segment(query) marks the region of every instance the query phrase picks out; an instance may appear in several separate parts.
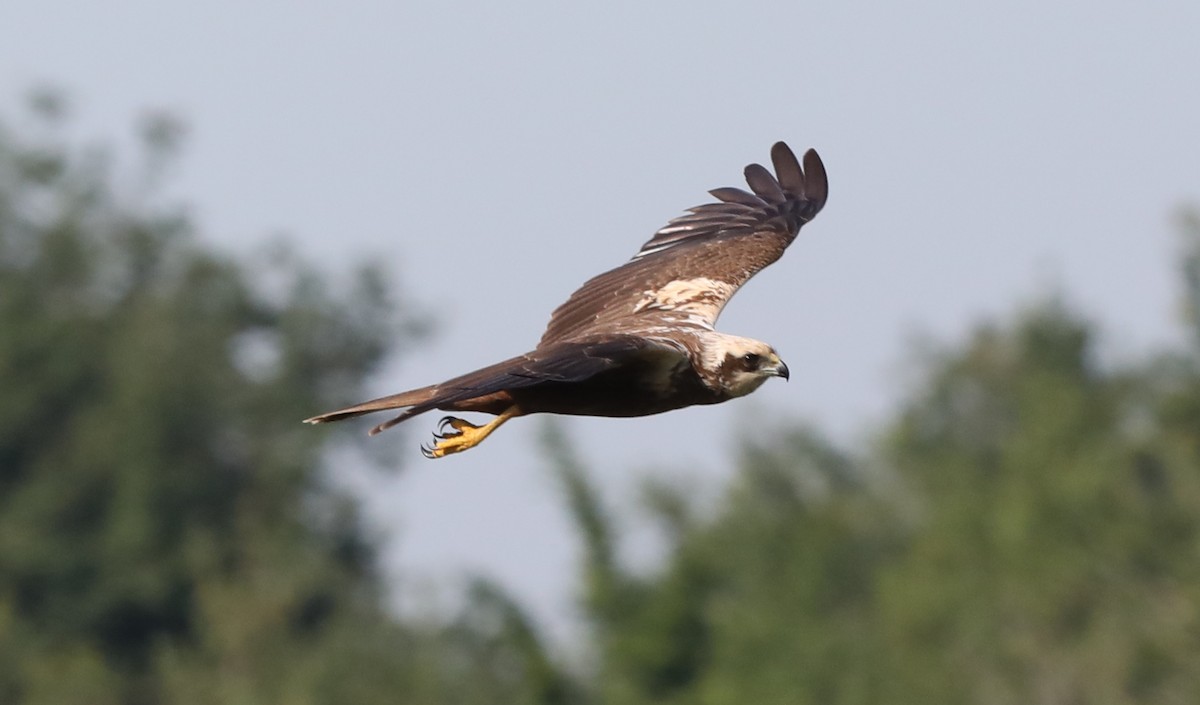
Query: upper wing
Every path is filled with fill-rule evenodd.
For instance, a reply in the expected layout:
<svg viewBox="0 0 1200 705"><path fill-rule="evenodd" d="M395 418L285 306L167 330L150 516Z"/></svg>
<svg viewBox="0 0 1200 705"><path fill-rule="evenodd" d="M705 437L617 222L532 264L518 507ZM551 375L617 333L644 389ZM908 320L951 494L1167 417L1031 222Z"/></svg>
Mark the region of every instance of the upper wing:
<svg viewBox="0 0 1200 705"><path fill-rule="evenodd" d="M578 338L602 331L641 330L660 326L693 325L711 329L728 299L753 275L779 258L803 225L821 210L827 198L827 177L821 160L813 149L804 154L803 169L790 148L781 141L770 150L776 175L756 163L745 167L745 177L753 193L736 188L719 188L709 192L721 202L698 205L660 229L628 263L590 279L554 312L539 345Z"/></svg>

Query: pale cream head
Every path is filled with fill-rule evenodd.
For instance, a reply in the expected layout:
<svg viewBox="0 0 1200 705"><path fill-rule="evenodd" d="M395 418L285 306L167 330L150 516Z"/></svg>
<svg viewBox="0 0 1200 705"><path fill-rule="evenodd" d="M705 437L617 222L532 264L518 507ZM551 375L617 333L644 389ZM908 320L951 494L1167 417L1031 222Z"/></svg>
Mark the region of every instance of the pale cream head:
<svg viewBox="0 0 1200 705"><path fill-rule="evenodd" d="M702 337L702 363L708 374L702 376L706 382L719 387L732 397L744 396L754 391L771 377L789 378L789 370L771 346L761 341L713 332Z"/></svg>

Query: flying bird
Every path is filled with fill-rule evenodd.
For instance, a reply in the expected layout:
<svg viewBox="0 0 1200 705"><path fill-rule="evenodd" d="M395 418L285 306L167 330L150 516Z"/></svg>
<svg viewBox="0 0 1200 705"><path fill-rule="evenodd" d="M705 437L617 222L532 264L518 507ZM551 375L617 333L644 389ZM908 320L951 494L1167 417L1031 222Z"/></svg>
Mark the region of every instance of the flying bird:
<svg viewBox="0 0 1200 705"><path fill-rule="evenodd" d="M480 427L452 415L442 418L432 444L421 448L427 458L439 458L475 447L509 419L535 413L620 417L646 416L694 405L719 403L751 393L771 377L789 378L789 369L768 343L718 332L713 327L725 304L752 275L779 259L802 227L822 209L827 197L827 177L821 160L813 149L804 154L803 167L789 147L781 141L770 150L775 174L757 163L745 167L744 176L752 192L730 187L709 191L719 202L697 205L656 232L629 262L589 280L554 311L539 344L530 352L440 383L376 399L309 418L305 423L320 424L384 410L402 409L398 415L370 430L371 436L430 410L488 413L496 417Z"/></svg>

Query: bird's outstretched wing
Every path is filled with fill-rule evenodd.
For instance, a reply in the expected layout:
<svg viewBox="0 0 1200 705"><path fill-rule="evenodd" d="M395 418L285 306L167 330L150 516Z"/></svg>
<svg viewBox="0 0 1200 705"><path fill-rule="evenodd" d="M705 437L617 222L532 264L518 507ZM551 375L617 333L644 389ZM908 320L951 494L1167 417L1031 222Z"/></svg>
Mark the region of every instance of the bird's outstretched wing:
<svg viewBox="0 0 1200 705"><path fill-rule="evenodd" d="M719 202L696 206L655 233L629 263L590 279L554 312L539 345L591 336L600 333L644 331L684 325L711 329L728 299L753 275L779 258L803 225L821 210L827 198L827 177L821 160L813 149L805 153L802 166L786 143L778 142L770 150L775 174L756 163L745 167L745 177L753 193L736 188L720 188L709 191Z"/></svg>

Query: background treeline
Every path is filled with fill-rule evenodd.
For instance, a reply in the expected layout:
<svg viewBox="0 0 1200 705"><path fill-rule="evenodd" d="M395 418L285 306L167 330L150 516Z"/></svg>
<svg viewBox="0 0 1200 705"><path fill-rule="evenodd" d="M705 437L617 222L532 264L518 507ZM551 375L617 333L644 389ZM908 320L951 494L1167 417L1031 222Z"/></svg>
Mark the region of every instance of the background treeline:
<svg viewBox="0 0 1200 705"><path fill-rule="evenodd" d="M0 704L231 703L760 703L1192 703L1200 692L1200 225L1184 218L1181 265L1187 345L1131 362L1100 364L1095 324L1054 299L1019 311L1008 320L983 324L962 344L922 351L920 381L867 447L840 448L810 428L780 424L745 440L731 481L714 503L697 506L681 488L647 483L644 507L662 526L667 552L653 573L629 571L621 560L619 523L554 425L547 427L545 449L586 551L579 579L586 626L578 643L550 644L501 586L479 582L455 619L402 619L389 612L372 545L349 498L329 480L330 436L295 423L299 412L344 402L385 357L418 342L421 316L396 300L380 272L367 268L336 282L280 248L250 263L213 251L152 186L176 147L177 132L166 118L145 122L141 171L123 180L101 150L69 145L58 100L44 95L19 132L0 122Z"/></svg>

